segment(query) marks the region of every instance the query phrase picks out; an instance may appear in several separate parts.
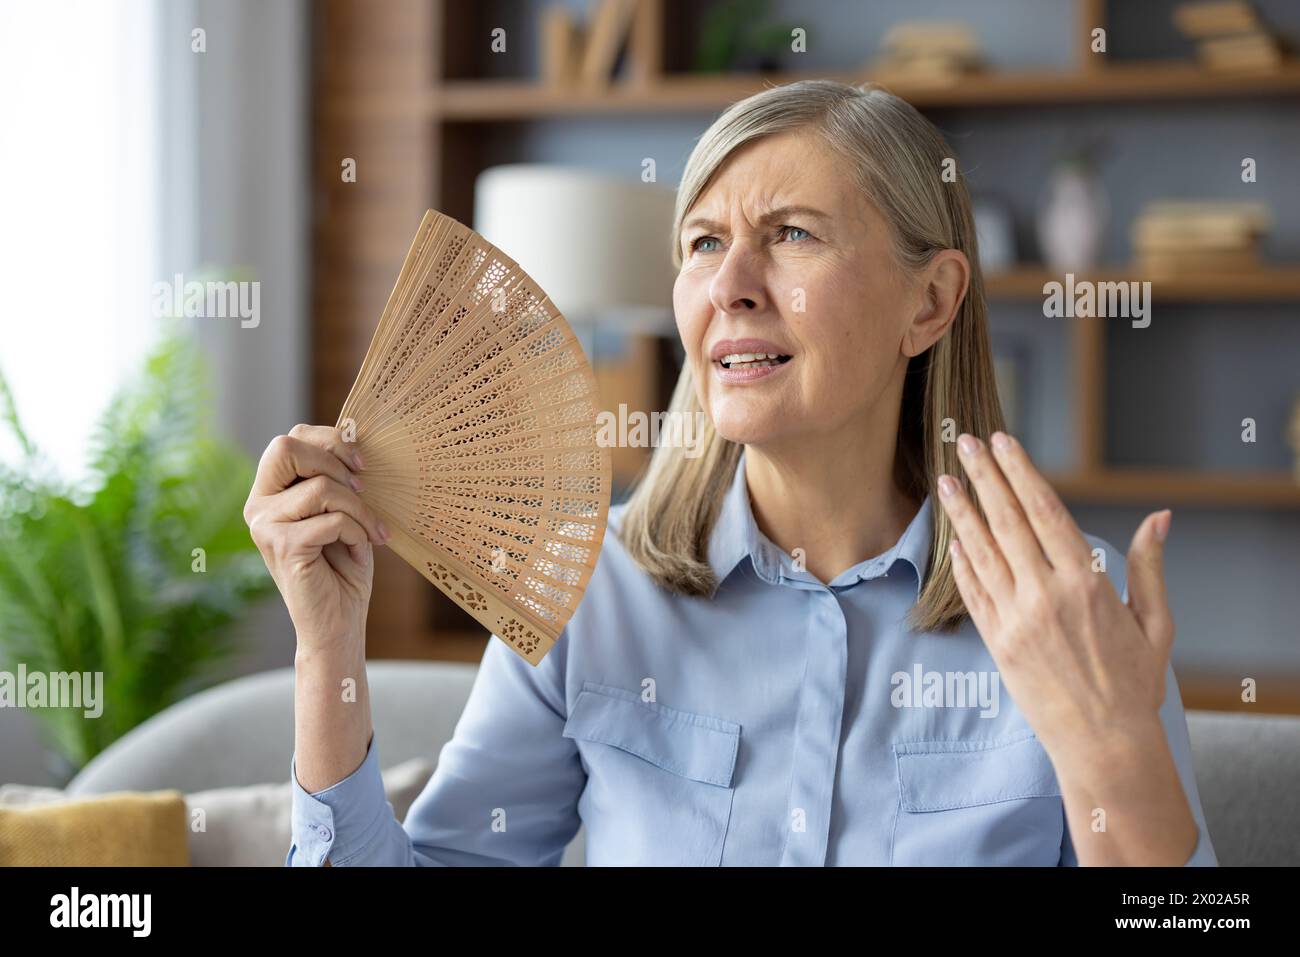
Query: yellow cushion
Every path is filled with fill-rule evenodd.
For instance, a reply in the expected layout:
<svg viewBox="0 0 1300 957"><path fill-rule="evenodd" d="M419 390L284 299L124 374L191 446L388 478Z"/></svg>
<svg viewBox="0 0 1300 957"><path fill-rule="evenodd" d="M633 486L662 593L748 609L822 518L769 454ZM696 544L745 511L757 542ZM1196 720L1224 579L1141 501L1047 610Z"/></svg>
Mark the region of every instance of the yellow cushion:
<svg viewBox="0 0 1300 957"><path fill-rule="evenodd" d="M0 808L0 866L189 866L186 802L180 790L165 790L153 792L123 792L27 807Z"/></svg>

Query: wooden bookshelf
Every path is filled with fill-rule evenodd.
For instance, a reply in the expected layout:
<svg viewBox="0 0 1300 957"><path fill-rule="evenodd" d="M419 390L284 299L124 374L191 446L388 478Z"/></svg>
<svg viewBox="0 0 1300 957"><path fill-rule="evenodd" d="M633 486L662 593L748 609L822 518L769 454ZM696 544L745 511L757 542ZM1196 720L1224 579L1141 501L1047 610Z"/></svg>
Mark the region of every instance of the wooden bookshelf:
<svg viewBox="0 0 1300 957"><path fill-rule="evenodd" d="M1300 266L1269 265L1256 271L1218 274L1200 273L1181 276L1149 276L1136 265L1107 267L1078 274L1075 279L1102 282L1152 281L1151 294L1165 302L1300 302ZM1044 284L1062 280L1062 275L1048 271L1040 266L1027 265L985 275L986 292L989 297L1012 300L1042 300Z"/></svg>
<svg viewBox="0 0 1300 957"><path fill-rule="evenodd" d="M1288 65L1275 71L1225 74L1182 62L1158 62L1111 65L1097 71L1010 71L975 74L951 85L887 84L890 90L920 108L929 109L1207 98L1226 98L1300 93L1300 65ZM766 75L704 77L668 75L649 87L614 87L607 93L550 90L527 82L473 81L451 83L419 100L420 107L441 114L446 120L477 122L592 113L716 111L765 87L807 78L800 74L770 74ZM807 74L855 84L872 80L869 71Z"/></svg>
<svg viewBox="0 0 1300 957"><path fill-rule="evenodd" d="M570 117L607 118L684 114L706 118L763 87L803 79L797 73L694 75L666 70L666 47L681 40L681 0L654 0L643 14L659 28L642 33L629 76L604 90L554 89L530 80L476 79L486 74L489 7L438 0L323 0L313 7L314 275L313 419L333 422L364 354L413 229L424 209L431 205L467 223L472 221L474 179L492 160L485 143L492 124L541 123ZM1105 26L1105 0L1076 0L1077 63L1069 69L992 70L943 86L893 83L888 87L924 111L1204 101L1208 116L1238 100L1300 96L1300 61L1273 70L1233 73L1209 71L1193 61L1116 62L1087 52L1085 36L1092 27ZM1081 503L1284 509L1300 508L1300 484L1287 474L1208 473L1196 470L1120 469L1106 462L1105 399L1107 357L1104 323L1074 322L1068 330L1075 467L1052 479L1067 500ZM367 635L371 657L422 657L479 660L485 633L401 561L381 549ZM1198 275L1153 280L1153 294L1167 302L1300 302L1300 265L1274 264L1250 274ZM1051 272L1028 264L985 277L989 297L1005 300L1038 300ZM1188 707L1231 707L1224 679L1212 676L1189 685ZM1135 269L1118 263L1080 277L1098 281L1142 280ZM359 159L358 183L341 184L338 163L345 155ZM822 71L814 75L855 83L872 79L867 71ZM1300 714L1300 690L1290 697Z"/></svg>
<svg viewBox="0 0 1300 957"><path fill-rule="evenodd" d="M784 73L710 76L666 75L646 84L614 84L607 90L553 88L527 80L459 80L396 97L349 96L332 105L338 112L417 116L453 122L486 123L574 116L715 112L767 86L783 84L810 77L835 79L853 84L873 80L870 72L825 71L807 74ZM996 71L969 76L951 85L886 83L890 90L922 109L1110 103L1148 100L1219 99L1300 94L1300 64L1286 64L1274 71L1212 72L1195 64L1176 61L1113 64L1095 70Z"/></svg>
<svg viewBox="0 0 1300 957"><path fill-rule="evenodd" d="M1113 468L1085 472L1063 473L1047 476L1062 498L1074 502L1096 504L1184 505L1214 507L1300 509L1300 480L1285 473L1212 473L1187 471Z"/></svg>
<svg viewBox="0 0 1300 957"><path fill-rule="evenodd" d="M1249 703L1241 701L1241 680L1246 675L1177 669L1176 678L1185 711L1192 710L1223 711L1253 714L1283 714L1300 715L1300 674L1276 674L1270 669L1267 677L1254 676L1258 680L1256 701Z"/></svg>

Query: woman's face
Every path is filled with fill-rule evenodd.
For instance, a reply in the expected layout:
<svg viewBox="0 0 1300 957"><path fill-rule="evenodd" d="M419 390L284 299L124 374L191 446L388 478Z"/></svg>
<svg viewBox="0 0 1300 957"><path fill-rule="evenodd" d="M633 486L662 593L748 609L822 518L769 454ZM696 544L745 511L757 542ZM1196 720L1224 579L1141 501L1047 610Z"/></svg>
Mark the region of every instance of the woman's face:
<svg viewBox="0 0 1300 957"><path fill-rule="evenodd" d="M836 432L858 419L900 389L912 339L908 333L921 302L917 288L894 263L888 224L855 186L841 159L812 132L794 131L753 140L732 154L684 220L678 239L684 261L674 286L674 310L681 340L693 369L699 402L719 433L730 441L759 445L810 432Z"/></svg>

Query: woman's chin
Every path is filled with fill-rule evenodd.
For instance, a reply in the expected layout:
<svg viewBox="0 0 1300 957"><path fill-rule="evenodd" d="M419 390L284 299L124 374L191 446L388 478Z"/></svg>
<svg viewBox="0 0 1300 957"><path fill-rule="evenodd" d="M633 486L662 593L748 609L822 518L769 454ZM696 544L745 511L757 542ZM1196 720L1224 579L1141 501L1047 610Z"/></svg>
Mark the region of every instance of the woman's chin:
<svg viewBox="0 0 1300 957"><path fill-rule="evenodd" d="M725 413L714 418L714 430L723 438L738 444L759 446L777 441L789 435L792 431L790 421L777 421L777 416L732 416Z"/></svg>

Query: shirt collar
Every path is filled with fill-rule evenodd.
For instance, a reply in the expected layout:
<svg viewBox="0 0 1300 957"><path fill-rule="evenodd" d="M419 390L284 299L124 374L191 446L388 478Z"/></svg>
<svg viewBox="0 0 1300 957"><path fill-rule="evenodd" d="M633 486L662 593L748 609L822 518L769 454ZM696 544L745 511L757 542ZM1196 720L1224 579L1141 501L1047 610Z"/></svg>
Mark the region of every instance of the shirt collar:
<svg viewBox="0 0 1300 957"><path fill-rule="evenodd" d="M729 488L726 493L709 541L708 560L719 583L725 580L745 558L749 558L758 576L769 583L819 584L810 573L798 569L793 558L764 535L754 520L745 477L745 454L742 448ZM932 503L928 495L896 544L882 554L865 560L842 573L829 584L833 587L842 587L888 574L898 561L910 564L916 579L916 594L918 598L929 565L932 536Z"/></svg>

